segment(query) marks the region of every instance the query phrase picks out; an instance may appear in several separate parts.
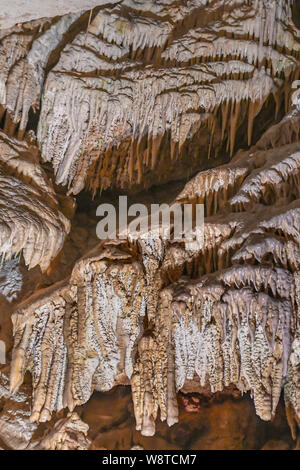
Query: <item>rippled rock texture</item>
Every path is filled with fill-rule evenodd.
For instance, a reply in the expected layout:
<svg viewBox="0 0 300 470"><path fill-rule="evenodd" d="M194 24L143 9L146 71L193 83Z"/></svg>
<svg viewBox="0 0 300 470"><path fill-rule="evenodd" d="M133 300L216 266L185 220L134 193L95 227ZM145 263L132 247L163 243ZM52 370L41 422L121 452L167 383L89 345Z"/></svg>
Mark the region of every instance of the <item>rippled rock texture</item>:
<svg viewBox="0 0 300 470"><path fill-rule="evenodd" d="M0 32L0 251L2 259L0 275L0 340L5 343L6 363L0 370L0 447L15 449L128 449L137 446L147 449L286 449L299 448L300 396L300 106L298 86L300 49L300 3L296 0L225 0L145 1L125 0L80 11L20 23ZM142 230L137 238L99 242L96 236L96 206L102 202L117 203L118 195L126 193L132 203L204 204L204 244L192 244L153 236L152 231Z"/></svg>

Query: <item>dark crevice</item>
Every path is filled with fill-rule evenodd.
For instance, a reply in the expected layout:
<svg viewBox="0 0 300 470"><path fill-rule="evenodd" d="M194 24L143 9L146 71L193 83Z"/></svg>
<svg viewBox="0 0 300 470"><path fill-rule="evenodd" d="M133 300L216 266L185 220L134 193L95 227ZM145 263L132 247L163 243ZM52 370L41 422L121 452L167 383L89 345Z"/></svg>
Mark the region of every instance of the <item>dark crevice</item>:
<svg viewBox="0 0 300 470"><path fill-rule="evenodd" d="M295 26L299 29L300 29L300 0L294 0L294 2L292 6L292 18Z"/></svg>
<svg viewBox="0 0 300 470"><path fill-rule="evenodd" d="M39 109L35 111L31 106L29 112L28 116L28 120L26 128L26 132L33 131L35 135L37 134L38 122L39 124L40 111Z"/></svg>

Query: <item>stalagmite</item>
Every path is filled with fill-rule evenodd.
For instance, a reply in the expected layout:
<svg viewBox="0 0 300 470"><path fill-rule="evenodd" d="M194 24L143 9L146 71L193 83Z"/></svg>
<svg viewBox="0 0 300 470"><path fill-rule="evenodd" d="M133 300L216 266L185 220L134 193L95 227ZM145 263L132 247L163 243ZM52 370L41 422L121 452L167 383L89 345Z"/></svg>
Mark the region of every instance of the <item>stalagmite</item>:
<svg viewBox="0 0 300 470"><path fill-rule="evenodd" d="M30 449L37 450L88 450L91 443L87 437L88 431L88 425L83 422L75 412L67 414L67 417L60 420L55 423L53 430L48 432L39 442L34 442L30 445Z"/></svg>

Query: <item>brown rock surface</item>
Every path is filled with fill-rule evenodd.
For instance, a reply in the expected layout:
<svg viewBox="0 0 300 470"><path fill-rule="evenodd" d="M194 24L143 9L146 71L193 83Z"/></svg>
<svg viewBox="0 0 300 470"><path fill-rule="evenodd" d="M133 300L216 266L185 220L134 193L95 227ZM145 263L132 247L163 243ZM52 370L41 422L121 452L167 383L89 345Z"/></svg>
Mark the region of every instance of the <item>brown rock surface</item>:
<svg viewBox="0 0 300 470"><path fill-rule="evenodd" d="M153 1L123 0L85 10L20 23L0 32L0 360L5 346L6 364L0 367L0 447L6 449L238 449L286 450L299 448L300 402L300 103L294 81L299 78L300 38L300 8L297 0L215 0ZM96 207L103 202L118 205L118 195L129 194L129 203L191 205L204 204L203 243L168 239L148 227L117 240L98 241L96 234Z"/></svg>

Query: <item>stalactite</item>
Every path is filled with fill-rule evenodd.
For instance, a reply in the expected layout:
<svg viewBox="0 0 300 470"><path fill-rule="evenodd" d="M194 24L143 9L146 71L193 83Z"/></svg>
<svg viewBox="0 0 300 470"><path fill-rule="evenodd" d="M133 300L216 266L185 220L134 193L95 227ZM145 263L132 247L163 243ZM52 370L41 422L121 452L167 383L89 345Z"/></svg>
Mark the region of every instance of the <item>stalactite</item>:
<svg viewBox="0 0 300 470"><path fill-rule="evenodd" d="M62 418L56 422L52 431L48 431L39 442L34 441L30 444L29 449L36 450L88 450L91 443L87 436L89 427L79 417L77 413L73 412L68 414L66 418Z"/></svg>
<svg viewBox="0 0 300 470"><path fill-rule="evenodd" d="M116 383L125 383L132 376L134 356L137 342L143 330L143 319L145 312L144 276L140 265L132 259L130 253L109 247L99 255L79 262L75 267L70 280L54 286L20 305L13 318L16 347L12 357L11 386L12 391L16 391L22 382L26 371L31 370L34 388L31 421L48 421L53 411L67 407L72 411L76 405L84 403L89 399L94 389L105 391L111 389Z"/></svg>
<svg viewBox="0 0 300 470"><path fill-rule="evenodd" d="M157 36L148 34L153 28L153 22L147 15L134 18L132 24L118 6L111 12L102 9L91 23L86 34L80 33L62 53L59 62L48 75L45 86L38 136L43 158L53 163L58 183L67 184L75 195L87 186L94 194L100 186L103 190L109 187L130 188L138 184L147 185L158 175L161 181L165 172L164 164L170 163L176 175L177 167L186 172L183 162L191 140L198 138L200 125L206 122L210 131L204 147L209 147L207 158L215 154L218 148L228 136L229 154L233 155L237 131L245 118L244 102L250 101L249 130L248 135L250 142L252 133L252 122L271 94L278 95L283 83L281 76L282 71L296 68L295 54L299 47L297 33L293 37L289 59L277 50L281 35L291 40L289 29L289 11L281 30L265 29L267 46L260 46L258 37L253 41L237 38L228 39L222 22L215 21L209 28L216 37L214 42L208 41L204 25L179 39L168 41L173 30L171 22L163 20L157 22ZM258 19L264 13L249 5L247 15L237 7L245 27L257 29ZM141 49L143 53L134 65L128 59L128 48ZM272 72L260 66L259 54L272 60ZM147 51L152 47L157 47L160 58L157 62L148 59ZM194 63L192 57L185 57L193 47L198 48L193 55L206 59L204 63ZM215 117L220 105L223 110L223 125L216 125ZM228 107L231 107L230 129L229 136L225 135ZM222 9L222 16L227 18L231 35L231 10ZM141 156L138 143L147 138L148 142L145 152ZM202 164L196 159L191 162L196 170ZM162 146L168 133L170 137L167 147ZM166 151L170 153L170 159L160 158ZM223 58L218 61L214 60L218 56ZM179 49L184 48L182 57ZM176 54L170 52L175 48Z"/></svg>
<svg viewBox="0 0 300 470"><path fill-rule="evenodd" d="M198 0L187 2L136 2L125 0L115 5L106 5L87 15L82 12L50 20L33 21L0 33L1 52L0 89L1 115L4 132L0 131L0 253L4 262L21 253L29 271L39 264L44 273L65 246L75 201L64 193L77 194L87 187L95 197L98 190L113 189L137 190L188 177L188 181L173 199L177 204L205 204L204 243L165 239L157 228L130 235L124 240L107 240L78 258L66 279L34 293L17 305L12 317L14 342L10 367L10 397L27 405L21 412L27 432L23 440L17 427L15 448L52 449L89 448L88 427L73 408L85 406L94 392L106 392L118 385L131 385L136 427L144 436L154 436L157 417L171 426L179 420L177 393L188 389L200 394L251 393L257 414L264 420L273 420L283 389L289 423L295 439L300 421L299 398L299 362L300 150L300 107L291 102L291 83L298 77L300 33L292 20L291 1L230 2ZM38 142L41 154L34 144L34 134L24 134L31 109L35 109L41 98L42 108L38 120ZM37 440L32 437L39 423L55 421L53 428ZM0 292L10 304L16 299L9 282L0 286ZM29 371L32 382L32 407L22 393ZM0 373L0 396L9 397L7 378ZM10 418L0 410L0 439L3 426ZM76 22L83 16L90 18L86 30ZM17 283L17 274L10 274L10 265L4 264L8 275ZM260 130L255 127L266 116L273 123L263 122ZM52 185L49 176L53 170L57 185ZM24 141L11 137L18 130ZM41 285L52 282L42 277ZM276 117L270 116L274 105Z"/></svg>
<svg viewBox="0 0 300 470"><path fill-rule="evenodd" d="M39 164L37 149L22 142L11 139L0 132L0 178L1 182L0 199L0 209L1 229L0 233L1 245L0 253L3 260L8 260L22 252L25 262L30 268L39 265L43 271L47 269L51 262L62 248L65 238L70 229L70 222L63 213L52 186L49 180ZM68 201L65 206L70 205L69 217L72 213L72 202Z"/></svg>
<svg viewBox="0 0 300 470"><path fill-rule="evenodd" d="M26 57L16 62L10 70L6 86L5 99L2 103L7 109L14 124L19 123L19 129L18 134L20 137L24 134L28 120L30 107L35 111L40 105L41 94L44 80L45 71L51 52L55 50L60 43L64 35L68 30L70 26L80 15L80 13L73 13L75 14L66 15L52 25L44 33L34 40Z"/></svg>

